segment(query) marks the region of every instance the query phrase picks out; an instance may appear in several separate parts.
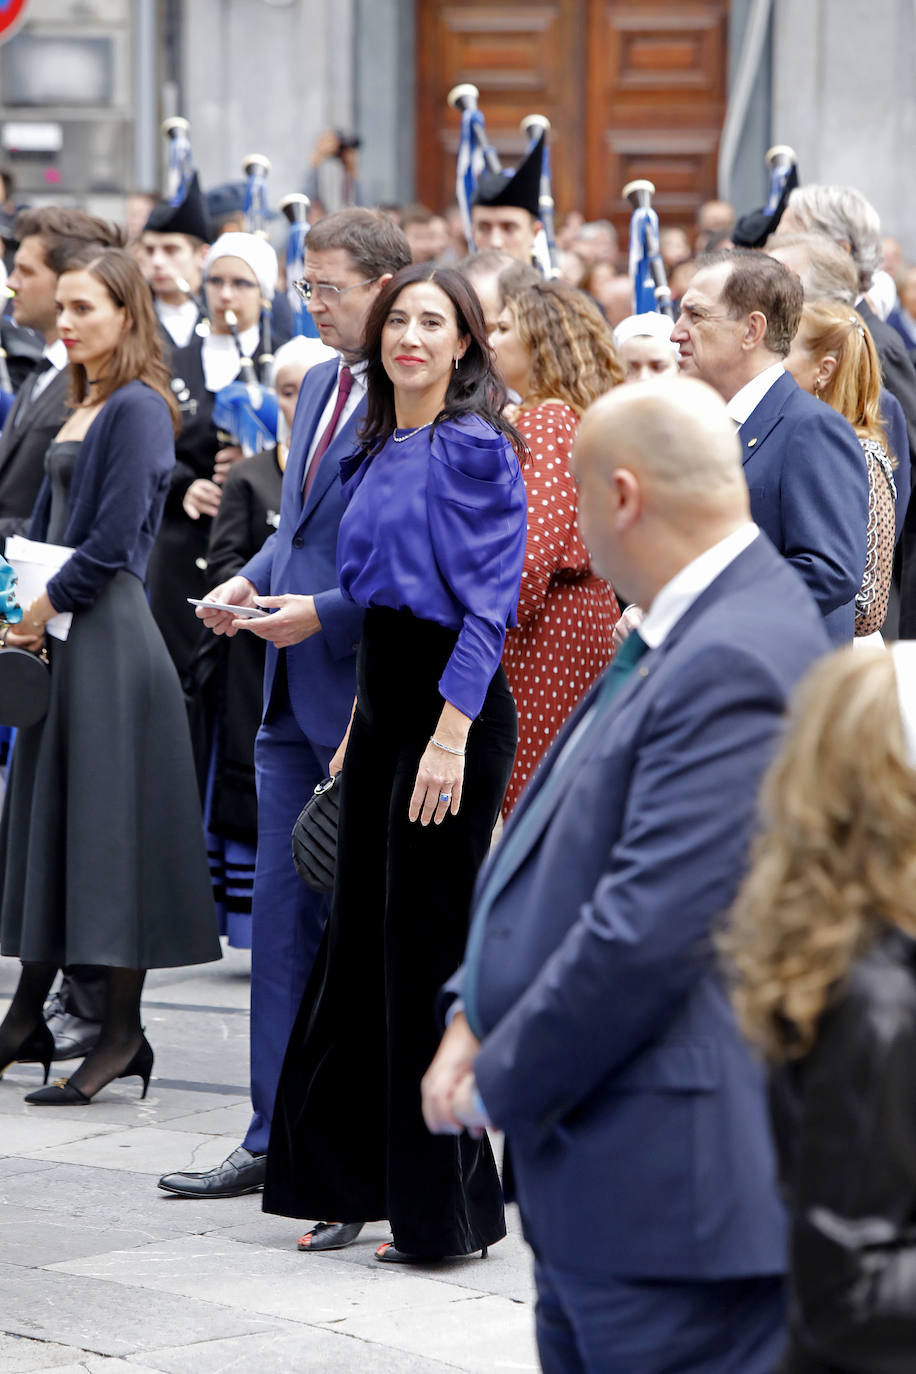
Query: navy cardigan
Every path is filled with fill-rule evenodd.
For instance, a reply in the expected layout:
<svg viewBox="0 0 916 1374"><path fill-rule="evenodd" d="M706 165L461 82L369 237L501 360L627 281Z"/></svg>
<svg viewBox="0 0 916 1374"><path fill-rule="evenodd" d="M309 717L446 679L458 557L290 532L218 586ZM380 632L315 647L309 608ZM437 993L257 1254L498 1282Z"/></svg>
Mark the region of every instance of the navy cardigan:
<svg viewBox="0 0 916 1374"><path fill-rule="evenodd" d="M132 381L112 394L89 427L74 466L68 500L68 517L63 542L75 551L48 584L47 593L56 611L76 611L90 607L117 571L127 570L144 582L149 558L160 524L171 472L175 462L174 435L168 406L162 397L144 382ZM46 475L36 501L29 532L30 539L45 540L51 509L51 484Z"/></svg>

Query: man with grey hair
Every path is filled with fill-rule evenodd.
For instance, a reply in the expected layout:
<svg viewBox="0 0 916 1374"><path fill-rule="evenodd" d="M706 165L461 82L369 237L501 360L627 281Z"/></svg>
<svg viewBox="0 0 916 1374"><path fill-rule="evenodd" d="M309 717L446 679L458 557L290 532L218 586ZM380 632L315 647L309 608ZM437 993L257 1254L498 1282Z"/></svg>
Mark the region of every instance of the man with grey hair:
<svg viewBox="0 0 916 1374"><path fill-rule="evenodd" d="M858 296L858 273L848 253L826 235L820 232L785 233L781 231L769 237L764 252L781 262L800 277L806 301L820 299L853 306Z"/></svg>
<svg viewBox="0 0 916 1374"><path fill-rule="evenodd" d="M673 378L618 388L592 405L581 420L571 465L579 490L579 523L597 572L648 612L566 727L518 805L477 887L465 963L448 987L451 1021L422 1087L427 1125L438 1134L501 1125L526 1237L535 1253L537 1343L544 1374L770 1374L777 1364L783 1326L784 1219L777 1195L762 1070L741 1040L712 950L713 927L730 905L746 861L757 784L770 758L790 689L828 643L821 619L800 578L752 523L738 437L723 400L702 383Z"/></svg>
<svg viewBox="0 0 916 1374"><path fill-rule="evenodd" d="M792 191L779 228L786 233L813 232L825 234L848 253L857 271L857 308L872 336L879 355L885 387L900 402L906 421L911 469L916 462L916 369L899 334L875 313L866 298L875 273L881 265L883 258L880 218L871 203L856 188L834 185L805 185ZM901 538L902 555L900 637L916 637L916 512L908 511Z"/></svg>
<svg viewBox="0 0 916 1374"><path fill-rule="evenodd" d="M825 300L853 307L858 294L858 273L849 254L823 233L817 232L785 234L781 231L768 240L765 252L797 274L801 281L806 301ZM911 467L909 441L905 413L895 395L882 385L880 401L881 414L886 430L891 452L898 464L895 475L896 499L896 537L900 538L910 493ZM896 621L898 606L892 614Z"/></svg>

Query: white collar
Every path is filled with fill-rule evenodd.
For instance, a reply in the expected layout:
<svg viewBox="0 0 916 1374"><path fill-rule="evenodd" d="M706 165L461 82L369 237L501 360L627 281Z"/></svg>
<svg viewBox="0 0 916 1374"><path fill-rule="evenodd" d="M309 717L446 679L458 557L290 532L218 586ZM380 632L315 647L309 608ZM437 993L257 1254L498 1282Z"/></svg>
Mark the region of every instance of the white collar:
<svg viewBox="0 0 916 1374"><path fill-rule="evenodd" d="M758 374L736 392L727 405L728 414L738 426L745 422L769 390L785 371L784 364L777 362Z"/></svg>
<svg viewBox="0 0 916 1374"><path fill-rule="evenodd" d="M757 525L749 521L706 550L683 568L659 590L639 628L639 633L651 649L658 647L693 603L732 562L753 542L759 532Z"/></svg>
<svg viewBox="0 0 916 1374"><path fill-rule="evenodd" d="M45 344L43 351L43 357L47 359L53 369L60 372L67 364L68 360L67 349L62 339L58 338L51 344Z"/></svg>

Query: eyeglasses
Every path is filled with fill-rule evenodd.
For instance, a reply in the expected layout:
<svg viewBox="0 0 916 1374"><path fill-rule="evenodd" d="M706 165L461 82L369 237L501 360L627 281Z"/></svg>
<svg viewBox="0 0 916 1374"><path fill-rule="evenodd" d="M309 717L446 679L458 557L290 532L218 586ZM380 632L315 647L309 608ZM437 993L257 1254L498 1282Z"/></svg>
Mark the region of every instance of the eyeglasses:
<svg viewBox="0 0 916 1374"><path fill-rule="evenodd" d="M307 304L311 301L313 295L326 304L334 304L344 295L348 292L363 286L371 284L378 280L378 276L340 288L329 283L313 283L305 279L296 280L293 284L296 291L300 298Z"/></svg>
<svg viewBox="0 0 916 1374"><path fill-rule="evenodd" d="M239 278L226 278L211 275L206 278L206 284L217 291L221 291L227 286L237 293L258 288L258 283Z"/></svg>

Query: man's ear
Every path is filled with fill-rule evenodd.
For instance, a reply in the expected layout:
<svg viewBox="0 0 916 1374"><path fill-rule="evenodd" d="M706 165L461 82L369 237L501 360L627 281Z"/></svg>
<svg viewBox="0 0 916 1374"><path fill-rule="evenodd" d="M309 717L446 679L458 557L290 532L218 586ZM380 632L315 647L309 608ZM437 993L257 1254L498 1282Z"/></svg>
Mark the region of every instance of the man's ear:
<svg viewBox="0 0 916 1374"><path fill-rule="evenodd" d="M747 324L743 344L746 348L753 348L762 343L766 335L768 324L765 314L760 311L752 311L747 317Z"/></svg>
<svg viewBox="0 0 916 1374"><path fill-rule="evenodd" d="M625 468L617 468L612 472L610 486L610 511L615 528L622 530L630 529L642 510L642 490L638 477L632 470Z"/></svg>

